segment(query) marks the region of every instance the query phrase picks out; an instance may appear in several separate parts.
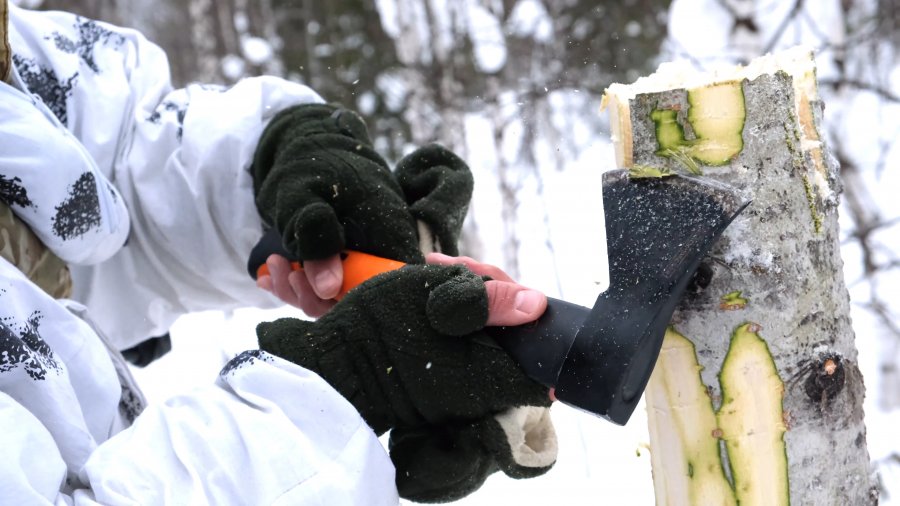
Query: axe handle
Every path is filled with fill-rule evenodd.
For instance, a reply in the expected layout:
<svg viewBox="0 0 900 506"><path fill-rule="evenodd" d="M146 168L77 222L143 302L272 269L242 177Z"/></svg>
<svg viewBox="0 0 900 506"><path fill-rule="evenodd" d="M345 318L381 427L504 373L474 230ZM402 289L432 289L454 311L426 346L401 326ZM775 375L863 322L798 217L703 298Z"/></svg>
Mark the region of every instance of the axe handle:
<svg viewBox="0 0 900 506"><path fill-rule="evenodd" d="M348 251L341 254L343 269L343 282L339 293L335 298L340 301L352 288L377 275L403 267L406 263L356 251ZM262 263L256 270L257 277L270 274L266 264ZM304 271L299 261L292 261L291 266L294 271Z"/></svg>
<svg viewBox="0 0 900 506"><path fill-rule="evenodd" d="M482 344L505 349L520 365L529 377L549 387L555 386L562 365L580 327L590 309L549 297L547 311L536 321L522 326L487 327L486 331L493 338ZM342 252L343 282L337 300L342 299L352 288L377 275L403 267L406 263L356 251ZM261 242L253 252L248 266L251 273L257 277L269 274L265 260L271 254L276 253L287 256L279 240L275 242ZM292 269L302 271L301 262L291 261Z"/></svg>

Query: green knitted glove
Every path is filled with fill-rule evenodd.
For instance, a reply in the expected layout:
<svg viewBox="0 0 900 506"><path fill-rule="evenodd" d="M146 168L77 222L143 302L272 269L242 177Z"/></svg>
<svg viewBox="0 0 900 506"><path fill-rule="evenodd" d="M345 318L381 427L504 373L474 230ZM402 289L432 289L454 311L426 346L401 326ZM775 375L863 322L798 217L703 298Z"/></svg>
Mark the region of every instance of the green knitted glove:
<svg viewBox="0 0 900 506"><path fill-rule="evenodd" d="M409 263L420 263L425 260L419 250L415 221L410 213L401 189L383 158L374 151L364 121L352 111L326 104L305 104L290 108L276 115L262 134L251 169L257 206L263 220L275 227L282 238L286 250L301 260L322 259L346 249L353 249Z"/></svg>
<svg viewBox="0 0 900 506"><path fill-rule="evenodd" d="M479 488L487 477L499 469L512 478L529 478L544 474L553 466L557 451L557 441L546 409L534 407L519 407L469 423L449 423L441 425L427 425L414 428L397 428L391 431L389 443L390 455L396 470L396 483L401 497L418 502L445 502L459 499Z"/></svg>
<svg viewBox="0 0 900 506"><path fill-rule="evenodd" d="M459 254L457 244L472 194L474 184L471 172L467 164L453 152L437 144L431 144L415 151L401 159L395 169L395 175L405 195L413 217L428 225L428 231L419 230L420 248L424 251L438 251L454 256ZM428 232L434 234L436 240L430 240Z"/></svg>
<svg viewBox="0 0 900 506"><path fill-rule="evenodd" d="M463 266L411 265L378 276L355 288L327 314L314 322L286 318L257 326L260 348L315 371L353 404L377 434L396 429L393 457L398 473L398 487L402 495L416 500L445 501L464 496L482 484L487 475L499 469L513 476L544 473L555 460L555 436L546 417L539 431L543 436L537 458L526 458L534 440L521 422L515 430L517 414L532 407L544 415L550 403L547 388L526 377L517 364L482 331L488 316L487 298L483 280ZM428 471L429 462L454 463L454 475ZM428 446L405 442L431 438ZM439 451L447 445L440 441L451 441L450 453Z"/></svg>

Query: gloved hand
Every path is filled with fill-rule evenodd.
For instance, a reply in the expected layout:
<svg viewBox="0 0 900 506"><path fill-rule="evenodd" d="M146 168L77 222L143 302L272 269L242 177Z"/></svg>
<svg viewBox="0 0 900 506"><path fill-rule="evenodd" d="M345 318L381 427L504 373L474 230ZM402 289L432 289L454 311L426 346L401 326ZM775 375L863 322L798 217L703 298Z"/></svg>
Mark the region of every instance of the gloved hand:
<svg viewBox="0 0 900 506"><path fill-rule="evenodd" d="M453 152L437 144L432 144L416 150L403 158L396 165L394 173L404 193L412 215L417 221L427 225L427 230L419 229L420 249L424 252L441 252L448 255L455 256L459 254L457 244L473 191L474 182L467 164Z"/></svg>
<svg viewBox="0 0 900 506"><path fill-rule="evenodd" d="M266 262L271 275L260 277L257 285L314 317L329 311L343 278L342 267L337 255L344 247L408 262L421 262L421 253L440 251L457 255L457 242L472 192L472 177L467 165L449 150L436 145L421 148L401 160L395 175L386 170L387 164L372 148L365 125L355 113L331 105L307 104L288 109L276 116L261 136L252 167L257 205L264 221L274 226L289 256L304 261L305 274L291 273L289 262L282 256L272 256Z"/></svg>
<svg viewBox="0 0 900 506"><path fill-rule="evenodd" d="M364 121L352 111L327 104L305 104L290 108L276 115L262 134L251 168L257 205L263 219L278 230L287 250L302 260L320 260L334 255L345 249L354 249L405 262L422 263L423 257L419 250L415 223L399 185L385 161L373 148Z"/></svg>
<svg viewBox="0 0 900 506"><path fill-rule="evenodd" d="M499 469L509 476L518 479L540 476L551 468L556 459L557 441L548 409L531 406L524 406L509 409L499 414L483 417L475 422L449 423L441 425L427 425L414 428L395 428L390 432L389 447L390 455L396 469L396 483L402 497L419 502L446 502L459 499L478 489L487 477Z"/></svg>
<svg viewBox="0 0 900 506"><path fill-rule="evenodd" d="M482 329L488 317L488 303L483 280L463 266L412 265L377 276L356 288L316 323L288 318L258 325L260 348L317 372L355 406L378 435L392 429L391 457L397 470L397 485L401 496L417 501L438 502L457 499L478 488L487 476L498 469L513 477L528 477L545 473L556 459L556 439L546 408L550 403L548 389L525 376L517 365Z"/></svg>

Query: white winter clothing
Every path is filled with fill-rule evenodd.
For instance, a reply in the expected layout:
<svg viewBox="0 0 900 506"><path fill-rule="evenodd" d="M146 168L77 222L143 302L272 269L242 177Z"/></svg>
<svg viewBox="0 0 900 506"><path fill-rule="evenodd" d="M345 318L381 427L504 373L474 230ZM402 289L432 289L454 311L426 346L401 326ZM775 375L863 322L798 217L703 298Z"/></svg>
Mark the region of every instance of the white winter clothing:
<svg viewBox="0 0 900 506"><path fill-rule="evenodd" d="M12 86L0 82L0 195L52 250L73 265L77 297L86 304L54 300L28 281L15 266L0 258L0 443L6 452L0 462L0 504L397 504L392 464L372 431L349 403L315 374L271 355L249 352L230 362L215 384L143 409L143 400L117 350L164 332L179 314L201 309L274 305L274 299L255 287L244 269L249 251L262 234L247 169L256 141L269 118L286 106L322 100L309 88L273 78L248 79L228 90L199 86L173 91L168 83L168 66L162 51L137 33L63 13L30 12L10 6L10 38L14 60Z"/></svg>
<svg viewBox="0 0 900 506"><path fill-rule="evenodd" d="M318 376L284 360L262 353L247 352L230 361L216 383L147 407L124 431L143 403L119 354L112 352L84 318L83 306L52 299L22 276L15 267L0 258L0 445L5 451L0 463L0 504L30 505L34 504L247 505L385 505L398 503L393 466L376 436L351 405Z"/></svg>
<svg viewBox="0 0 900 506"><path fill-rule="evenodd" d="M195 84L175 91L170 85L168 63L164 53L139 33L68 15L11 8L10 39L15 65L27 88L44 97L95 161L98 169L119 190L131 215L131 232L126 247L99 265L75 266L72 270L74 285L73 298L85 304L114 345L122 350L150 337L166 334L175 319L186 312L243 307L276 307L279 301L258 288L245 270L249 253L264 230L254 203L249 165L263 126L280 110L300 103L323 102L310 88L271 77L245 79L229 89Z"/></svg>

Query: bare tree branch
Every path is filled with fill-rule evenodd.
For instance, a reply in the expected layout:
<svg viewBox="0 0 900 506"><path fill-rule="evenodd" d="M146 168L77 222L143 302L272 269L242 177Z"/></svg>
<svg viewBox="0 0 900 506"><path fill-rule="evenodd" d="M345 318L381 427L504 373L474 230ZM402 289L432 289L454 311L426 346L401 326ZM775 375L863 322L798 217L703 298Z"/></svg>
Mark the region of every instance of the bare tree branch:
<svg viewBox="0 0 900 506"><path fill-rule="evenodd" d="M884 88L872 83L851 78L839 78L837 79L823 79L819 80L820 86L827 86L837 90L843 87L851 88L863 91L871 92L888 101L900 103L900 96L888 89Z"/></svg>
<svg viewBox="0 0 900 506"><path fill-rule="evenodd" d="M762 51L764 54L772 51L783 35L788 26L797 19L804 6L804 0L795 0L790 12L782 20L780 24L773 34L768 43L765 44Z"/></svg>

